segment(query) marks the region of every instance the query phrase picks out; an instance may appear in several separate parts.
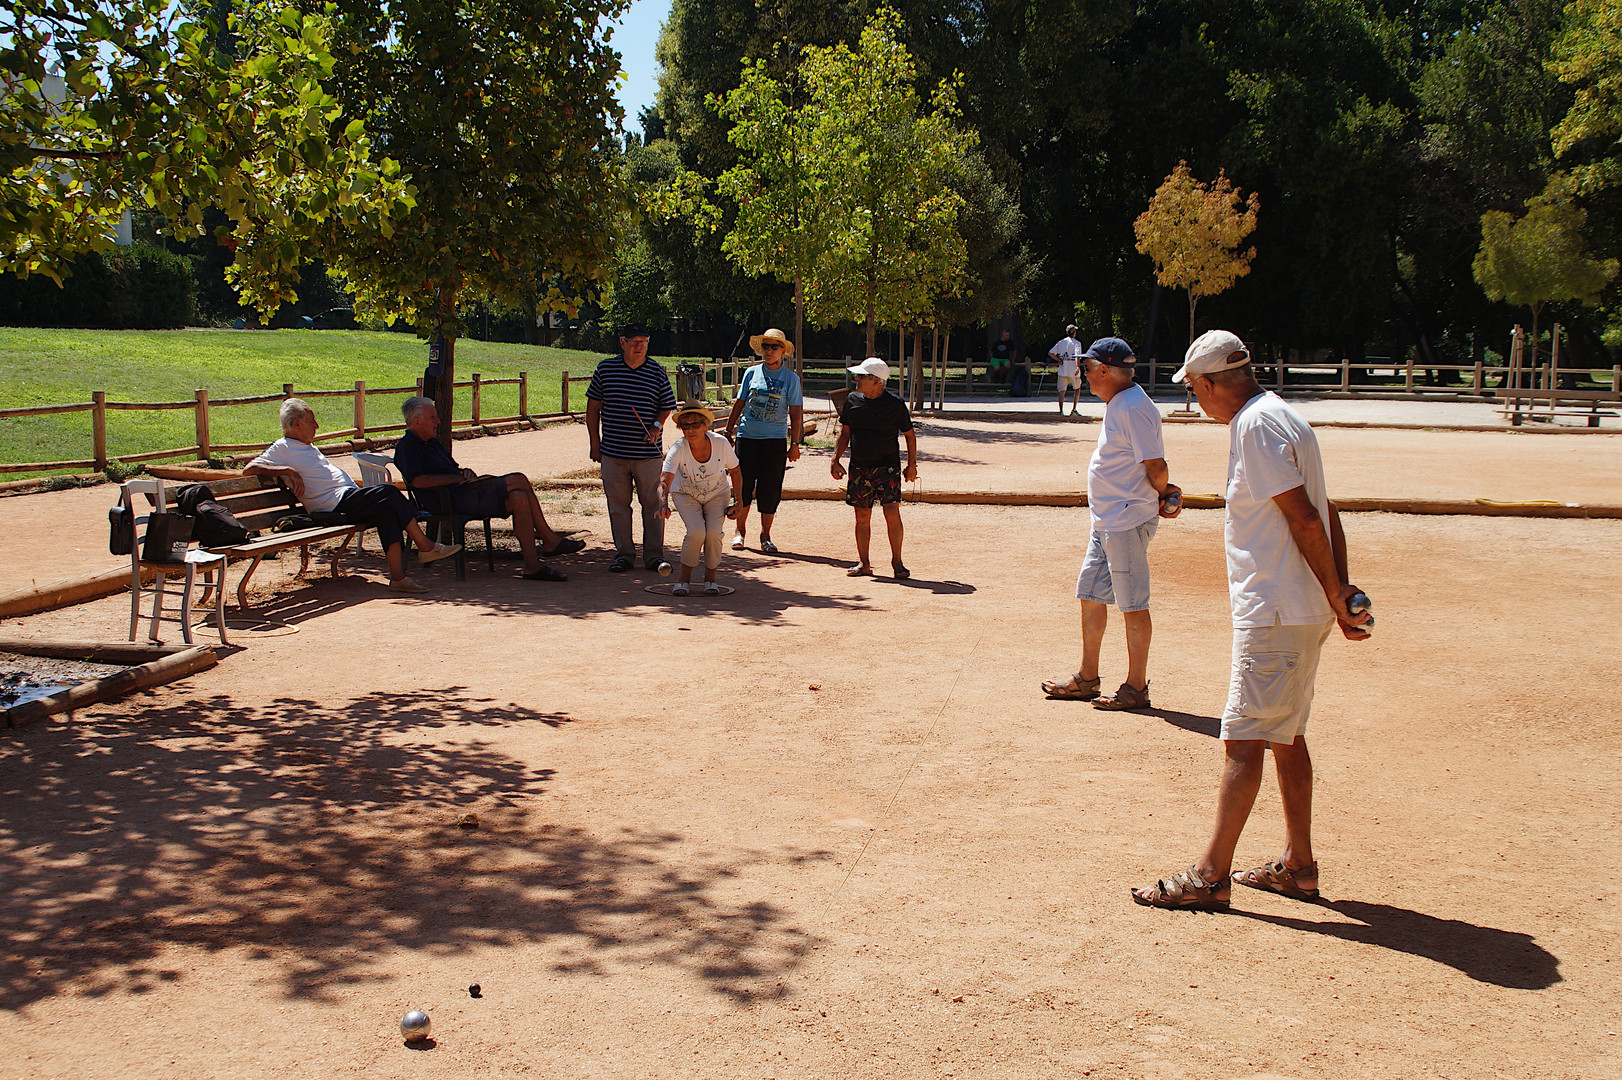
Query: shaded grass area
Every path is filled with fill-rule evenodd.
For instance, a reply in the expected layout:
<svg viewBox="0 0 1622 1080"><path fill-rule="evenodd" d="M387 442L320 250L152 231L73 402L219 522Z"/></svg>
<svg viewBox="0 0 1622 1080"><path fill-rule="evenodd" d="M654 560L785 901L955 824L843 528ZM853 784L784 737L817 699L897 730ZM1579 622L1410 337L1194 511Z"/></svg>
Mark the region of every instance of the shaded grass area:
<svg viewBox="0 0 1622 1080"><path fill-rule="evenodd" d="M371 388L411 386L427 366L427 345L412 335L363 331L227 331L195 329L172 331L118 331L0 328L1 408L86 402L100 389L113 401L179 401L192 399L197 388L207 389L211 399L276 393L289 381L297 390L350 390L358 379ZM457 378L514 378L528 371L530 413L555 412L561 407L560 375L589 375L603 354L556 348L465 339L457 342ZM92 454L92 414L87 412L0 420L0 463L85 459ZM195 444L194 417L190 409L160 412L108 411L108 451L113 457ZM266 442L279 435L275 402L211 409L211 441L216 444ZM488 419L518 412L518 386L485 387L481 414ZM352 426L352 398L313 401L323 428L331 430ZM375 396L367 404L368 425L398 424L401 396ZM468 416L469 390L458 390L456 417ZM570 388L575 408L584 400L584 384Z"/></svg>

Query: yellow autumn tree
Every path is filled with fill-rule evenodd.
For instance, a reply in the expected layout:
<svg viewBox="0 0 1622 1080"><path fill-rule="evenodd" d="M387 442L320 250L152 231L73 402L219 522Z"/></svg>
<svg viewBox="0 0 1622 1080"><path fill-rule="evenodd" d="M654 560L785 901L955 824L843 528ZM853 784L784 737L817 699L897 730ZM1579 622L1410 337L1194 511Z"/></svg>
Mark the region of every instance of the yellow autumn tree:
<svg viewBox="0 0 1622 1080"><path fill-rule="evenodd" d="M1157 281L1164 287L1186 289L1189 300L1191 344L1195 336L1195 313L1200 297L1220 294L1248 272L1256 249L1240 250L1245 238L1255 230L1259 209L1259 197L1254 191L1246 198L1219 169L1217 180L1209 185L1194 178L1186 161L1181 161L1154 193L1147 210L1134 221L1138 250L1155 261Z"/></svg>

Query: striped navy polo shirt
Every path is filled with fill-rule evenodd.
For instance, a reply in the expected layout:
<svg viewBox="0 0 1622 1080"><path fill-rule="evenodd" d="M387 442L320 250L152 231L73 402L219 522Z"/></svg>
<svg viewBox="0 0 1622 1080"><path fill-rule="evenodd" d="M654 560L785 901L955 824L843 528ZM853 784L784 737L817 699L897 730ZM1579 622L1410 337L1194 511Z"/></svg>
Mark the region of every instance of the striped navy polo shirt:
<svg viewBox="0 0 1622 1080"><path fill-rule="evenodd" d="M662 443L648 443L644 435L663 413L674 410L676 404L668 372L650 357L635 369L628 366L620 355L600 361L589 383L587 398L600 403L601 446L604 456L635 460L663 457Z"/></svg>

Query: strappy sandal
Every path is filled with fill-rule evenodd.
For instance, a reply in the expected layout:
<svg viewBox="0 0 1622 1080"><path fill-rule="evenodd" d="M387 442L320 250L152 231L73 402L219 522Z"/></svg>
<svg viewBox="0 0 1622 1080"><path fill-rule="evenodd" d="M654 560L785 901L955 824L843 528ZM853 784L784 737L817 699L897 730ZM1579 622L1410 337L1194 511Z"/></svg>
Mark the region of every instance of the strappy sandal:
<svg viewBox="0 0 1622 1080"><path fill-rule="evenodd" d="M1100 697L1093 701L1093 706L1099 709L1120 711L1121 710L1146 709L1152 707L1148 692L1148 681L1141 691L1123 682L1115 693L1108 697Z"/></svg>
<svg viewBox="0 0 1622 1080"><path fill-rule="evenodd" d="M1179 872L1170 881L1163 879L1148 889L1131 891L1132 900L1139 905L1172 910L1227 911L1230 906L1230 897L1217 896L1219 890L1231 891L1226 880L1208 883L1193 865L1186 870Z"/></svg>
<svg viewBox="0 0 1622 1080"><path fill-rule="evenodd" d="M1233 881L1241 885L1263 891L1269 891L1305 902L1317 902L1322 897L1318 888L1306 889L1295 883L1298 876L1317 876L1319 866L1316 862L1297 868L1290 868L1276 860L1249 870L1233 874Z"/></svg>
<svg viewBox="0 0 1622 1080"><path fill-rule="evenodd" d="M1099 697L1102 678L1083 679L1079 670L1062 682L1058 680L1047 680L1041 683L1041 689L1046 696L1052 699L1089 701Z"/></svg>

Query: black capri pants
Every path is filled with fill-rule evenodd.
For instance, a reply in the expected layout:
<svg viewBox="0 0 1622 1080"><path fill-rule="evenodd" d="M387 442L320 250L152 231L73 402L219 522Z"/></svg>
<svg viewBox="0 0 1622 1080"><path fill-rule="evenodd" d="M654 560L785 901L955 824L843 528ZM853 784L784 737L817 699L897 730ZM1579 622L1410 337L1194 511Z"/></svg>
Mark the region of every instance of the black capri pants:
<svg viewBox="0 0 1622 1080"><path fill-rule="evenodd" d="M781 501L784 478L788 462L788 442L787 438L771 439L738 438L735 448L739 461L742 480L740 506L746 507L754 503L761 514L775 514Z"/></svg>
<svg viewBox="0 0 1622 1080"><path fill-rule="evenodd" d="M374 526L385 552L394 545L402 543L404 527L414 519L415 511L402 492L390 484L350 489L340 498L333 511L353 524Z"/></svg>

